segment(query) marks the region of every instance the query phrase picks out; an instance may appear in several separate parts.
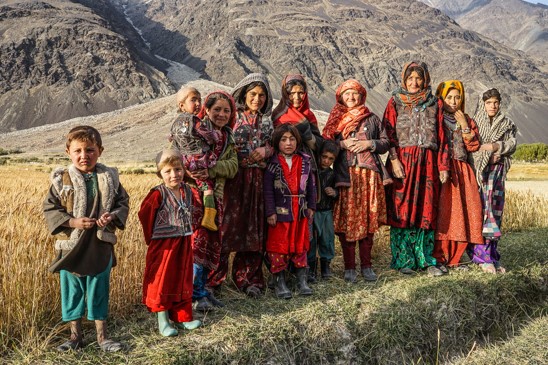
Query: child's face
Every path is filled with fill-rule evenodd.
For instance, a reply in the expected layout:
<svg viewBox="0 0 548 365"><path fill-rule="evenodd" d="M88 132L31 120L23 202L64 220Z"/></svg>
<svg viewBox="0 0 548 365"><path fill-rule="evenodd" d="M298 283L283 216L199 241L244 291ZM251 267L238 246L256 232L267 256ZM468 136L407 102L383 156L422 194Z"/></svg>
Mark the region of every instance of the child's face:
<svg viewBox="0 0 548 365"><path fill-rule="evenodd" d="M179 105L180 110L183 111L196 115L198 114L201 108L201 96L195 93L190 93L183 103L182 101Z"/></svg>
<svg viewBox="0 0 548 365"><path fill-rule="evenodd" d="M285 132L282 136L279 143L279 149L283 154L290 155L294 153L296 149L297 145L297 142L295 136L290 132Z"/></svg>
<svg viewBox="0 0 548 365"><path fill-rule="evenodd" d="M320 165L321 169L325 169L331 166L335 160L335 156L333 153L325 151L325 152L322 153L320 161Z"/></svg>
<svg viewBox="0 0 548 365"><path fill-rule="evenodd" d="M178 188L180 184L183 180L185 171L181 163L176 164L167 164L160 170L160 174L165 185L169 188L173 190Z"/></svg>
<svg viewBox="0 0 548 365"><path fill-rule="evenodd" d="M74 166L81 172L86 173L93 172L95 168L98 158L101 156L102 150L96 143L90 141L72 140L69 147L66 151L70 158Z"/></svg>

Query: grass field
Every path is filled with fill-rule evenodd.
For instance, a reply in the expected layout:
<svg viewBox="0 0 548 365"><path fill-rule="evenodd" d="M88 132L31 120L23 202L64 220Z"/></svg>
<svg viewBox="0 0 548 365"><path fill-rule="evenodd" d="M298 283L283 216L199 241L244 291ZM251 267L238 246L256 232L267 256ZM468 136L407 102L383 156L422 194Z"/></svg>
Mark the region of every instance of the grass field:
<svg viewBox="0 0 548 365"><path fill-rule="evenodd" d="M126 231L119 233L120 240L115 249L119 263L112 273L110 334L127 345L126 351L115 354L103 354L94 342L94 326L85 320L85 341L90 344L83 351L60 354L54 348L68 336L67 326L61 322L58 276L46 272L54 257L53 238L48 235L40 206L48 187L48 174L31 168L0 167L0 304L0 355L5 363L30 364L248 364L403 364L488 364L544 364L548 362L547 301L548 267L548 200L527 193L508 193L504 224L507 231L500 245L504 264L509 271L506 275L487 275L477 270L458 272L436 279L421 274L413 278L403 277L389 269L388 230L384 229L377 234L373 253L374 264L380 276L376 284L361 282L353 285L342 281L342 259L339 250L333 266L337 277L328 282L322 281L314 285L315 293L312 297L282 301L274 299L271 291L258 300L247 299L229 283L223 290L222 299L228 306L202 318L206 326L194 332L167 339L157 334L155 317L140 304L142 274L146 252L136 214L141 201L148 190L159 181L153 174L122 174L121 180L131 197L131 212Z"/></svg>

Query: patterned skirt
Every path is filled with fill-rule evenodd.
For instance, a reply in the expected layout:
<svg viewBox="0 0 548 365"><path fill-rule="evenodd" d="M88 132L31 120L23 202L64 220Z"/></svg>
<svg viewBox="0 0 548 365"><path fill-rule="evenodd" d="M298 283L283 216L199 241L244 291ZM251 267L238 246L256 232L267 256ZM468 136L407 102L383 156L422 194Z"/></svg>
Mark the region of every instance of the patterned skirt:
<svg viewBox="0 0 548 365"><path fill-rule="evenodd" d="M349 168L350 184L349 188L339 188L340 197L335 203L333 212L335 233L344 234L347 241L357 241L365 238L369 234L375 233L380 226L386 224L386 212L385 193L380 174L372 170L355 166Z"/></svg>

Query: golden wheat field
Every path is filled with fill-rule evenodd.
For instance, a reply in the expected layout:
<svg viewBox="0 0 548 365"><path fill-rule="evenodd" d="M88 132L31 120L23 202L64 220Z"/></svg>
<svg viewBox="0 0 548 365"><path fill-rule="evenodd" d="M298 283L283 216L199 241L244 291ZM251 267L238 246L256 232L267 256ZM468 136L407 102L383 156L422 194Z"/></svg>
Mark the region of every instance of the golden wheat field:
<svg viewBox="0 0 548 365"><path fill-rule="evenodd" d="M42 211L42 203L49 185L49 173L31 168L9 166L0 168L0 302L2 306L0 313L0 354L14 347L43 347L49 337L55 336L62 328L58 276L48 272L47 268L55 257L54 246L54 238L48 234ZM113 315L124 317L130 315L140 301L142 275L146 250L137 216L139 205L150 188L160 182L154 174L131 175L133 174L122 174L121 181L131 197L130 204L131 210L126 230L119 232L119 243L115 249L118 259L118 267L112 271L110 308ZM528 193L516 193L508 192L505 210L504 225L507 230L518 230L527 228L548 226L548 200Z"/></svg>

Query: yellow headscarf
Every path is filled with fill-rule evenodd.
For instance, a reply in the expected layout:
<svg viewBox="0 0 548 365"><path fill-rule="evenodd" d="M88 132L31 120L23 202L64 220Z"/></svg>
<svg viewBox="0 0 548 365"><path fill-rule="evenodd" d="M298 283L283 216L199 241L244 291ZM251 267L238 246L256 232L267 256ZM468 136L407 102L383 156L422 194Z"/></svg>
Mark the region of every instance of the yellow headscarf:
<svg viewBox="0 0 548 365"><path fill-rule="evenodd" d="M461 100L460 109L463 113L465 110L465 94L464 87L462 82L458 80L449 80L443 82L438 85L435 95L443 100L444 100L448 93L452 89L456 89L460 92Z"/></svg>

